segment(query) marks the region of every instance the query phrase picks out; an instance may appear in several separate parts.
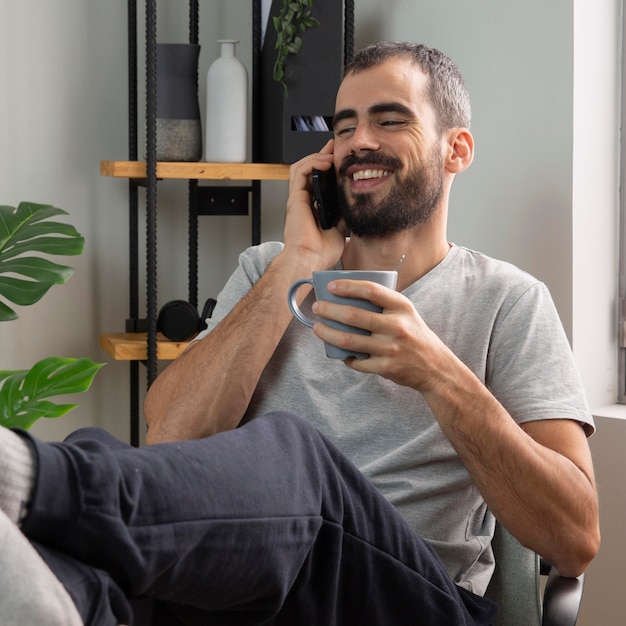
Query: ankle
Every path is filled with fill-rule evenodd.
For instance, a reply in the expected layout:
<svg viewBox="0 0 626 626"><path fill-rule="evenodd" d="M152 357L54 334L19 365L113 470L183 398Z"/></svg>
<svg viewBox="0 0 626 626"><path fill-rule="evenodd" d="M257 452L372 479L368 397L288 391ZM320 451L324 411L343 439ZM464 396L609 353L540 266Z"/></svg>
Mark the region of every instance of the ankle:
<svg viewBox="0 0 626 626"><path fill-rule="evenodd" d="M34 485L36 469L36 457L29 440L12 431L0 426L0 507L14 523L19 524L26 516Z"/></svg>

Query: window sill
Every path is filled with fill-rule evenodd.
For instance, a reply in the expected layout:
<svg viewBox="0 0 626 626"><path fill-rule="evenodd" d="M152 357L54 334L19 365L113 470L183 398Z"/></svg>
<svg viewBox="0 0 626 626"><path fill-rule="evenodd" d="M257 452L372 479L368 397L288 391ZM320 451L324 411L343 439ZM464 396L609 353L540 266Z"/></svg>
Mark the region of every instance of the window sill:
<svg viewBox="0 0 626 626"><path fill-rule="evenodd" d="M591 411L594 418L610 418L615 419L626 420L626 405L622 404L615 404L611 405L597 407L593 407Z"/></svg>

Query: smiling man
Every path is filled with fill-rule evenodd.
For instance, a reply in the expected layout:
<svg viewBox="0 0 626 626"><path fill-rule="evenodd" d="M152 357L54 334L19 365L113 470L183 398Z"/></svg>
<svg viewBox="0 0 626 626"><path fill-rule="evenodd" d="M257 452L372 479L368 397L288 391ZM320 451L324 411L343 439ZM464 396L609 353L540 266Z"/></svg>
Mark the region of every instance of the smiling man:
<svg viewBox="0 0 626 626"><path fill-rule="evenodd" d="M357 55L345 73L336 101L333 140L320 151L292 165L283 244L267 243L242 253L239 266L221 294L207 330L152 386L145 405L151 442L202 437L251 422L271 410L287 410L302 416L335 444L436 551L456 585L482 595L494 569L490 544L495 516L523 543L553 562L564 575L578 575L599 549L598 512L592 464L586 438L594 427L567 341L546 286L519 269L447 241L449 193L456 175L469 168L474 154L469 96L457 67L445 54L423 45L389 42L370 46ZM384 308L381 315L307 299L316 314L371 330L371 336L350 335L317 323L313 333L292 321L285 299L290 283L323 268L391 269L403 258L396 293L371 283L339 281L333 287L337 295L369 299ZM324 232L314 223L310 191L312 169L328 170L336 166L343 219L336 228ZM321 340L372 355L367 360L327 361Z"/></svg>
<svg viewBox="0 0 626 626"><path fill-rule="evenodd" d="M354 136L358 131L361 148L360 154L348 147L348 154L342 158L339 173L344 179L340 196L340 205L349 231L356 237L380 237L408 230L418 224L430 221L441 203L444 193L443 161L440 137L436 138L425 154L415 155L414 167L408 162L401 179L403 163L393 152L381 152L381 142L392 141L396 150L400 148L403 141L413 137L419 140L420 124L424 126L432 109L424 104L419 111L399 102L401 83L407 78L403 60L397 60L371 70L373 81L381 81L383 75L388 81L387 93L381 88L380 99L390 98L389 102L372 103L367 110L339 109L334 118L335 151L338 156L354 141ZM343 84L338 105L344 100L362 102L360 91L366 88L362 81L347 77ZM462 128L469 124L457 124ZM415 149L420 141L414 141ZM379 138L375 130L381 131ZM390 190L384 183L391 185Z"/></svg>
<svg viewBox="0 0 626 626"><path fill-rule="evenodd" d="M165 603L183 624L359 624L490 624L496 607L482 597L494 568L491 544L496 518L527 547L546 557L565 577L581 574L599 549L598 504L587 437L594 429L571 352L546 286L521 270L448 241L446 232L449 195L455 176L470 167L473 156L469 99L458 69L446 55L424 45L385 42L364 49L347 69L337 96L333 141L291 167L284 239L248 249L220 295L208 328L157 379L147 394L145 410L152 445L135 451L98 432L79 433L53 449L32 440L37 486L28 497L29 473L12 492L26 493L29 513L21 524L30 540L97 569L120 594L149 596ZM369 330L371 335L353 335L317 323L313 332L291 319L286 296L291 283L324 268L391 269L402 259L396 292L371 282L339 280L328 287L338 295L371 300L383 313L305 299L317 315ZM312 169L328 170L335 165L343 219L329 231L318 228L311 205ZM371 355L363 360L332 361L325 357L323 341ZM61 497L49 497L49 490L65 480L74 486Z"/></svg>

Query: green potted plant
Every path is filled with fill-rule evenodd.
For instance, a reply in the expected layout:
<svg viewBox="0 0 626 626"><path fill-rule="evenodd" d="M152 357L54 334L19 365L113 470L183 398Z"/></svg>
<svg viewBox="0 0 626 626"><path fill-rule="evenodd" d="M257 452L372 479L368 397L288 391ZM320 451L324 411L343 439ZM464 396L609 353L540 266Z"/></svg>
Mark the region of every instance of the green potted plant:
<svg viewBox="0 0 626 626"><path fill-rule="evenodd" d="M346 49L343 41L350 41L351 22L348 9L352 0L272 0L269 9L270 18L260 53L260 78L262 83L259 102L259 154L257 159L269 163L293 163L306 155L316 151L332 137L331 128L337 91L342 78Z"/></svg>
<svg viewBox="0 0 626 626"><path fill-rule="evenodd" d="M84 239L73 226L50 219L60 215L68 215L64 210L49 205L21 202L18 207L0 206L0 323L16 319L18 315L8 302L20 306L27 306L39 301L52 286L65 283L73 274L74 268L53 262L32 252L47 255L79 255L83 251ZM0 424L6 427L17 427L27 429L38 419L44 417L52 418L61 416L77 406L76 404L56 404L48 399L53 396L84 392L89 388L95 375L102 365L85 358L49 357L38 362L29 370L0 370Z"/></svg>
<svg viewBox="0 0 626 626"><path fill-rule="evenodd" d="M288 93L285 65L288 56L298 54L302 46L302 39L301 35L305 33L307 29L319 26L319 21L311 15L311 8L314 0L283 0L283 5L278 15L273 17L273 24L278 36L275 46L277 53L273 71L273 77L275 81L283 85L285 99Z"/></svg>

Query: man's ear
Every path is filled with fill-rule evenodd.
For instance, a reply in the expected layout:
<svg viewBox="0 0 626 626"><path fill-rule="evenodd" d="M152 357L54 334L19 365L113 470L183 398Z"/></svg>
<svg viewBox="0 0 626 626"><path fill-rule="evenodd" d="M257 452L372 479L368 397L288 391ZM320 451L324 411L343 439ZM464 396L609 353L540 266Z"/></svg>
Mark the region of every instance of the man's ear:
<svg viewBox="0 0 626 626"><path fill-rule="evenodd" d="M462 172L469 167L472 162L474 153L474 144L473 137L468 129L464 128L457 128L450 130L447 136L447 150L445 155L445 169L449 172L455 174Z"/></svg>

